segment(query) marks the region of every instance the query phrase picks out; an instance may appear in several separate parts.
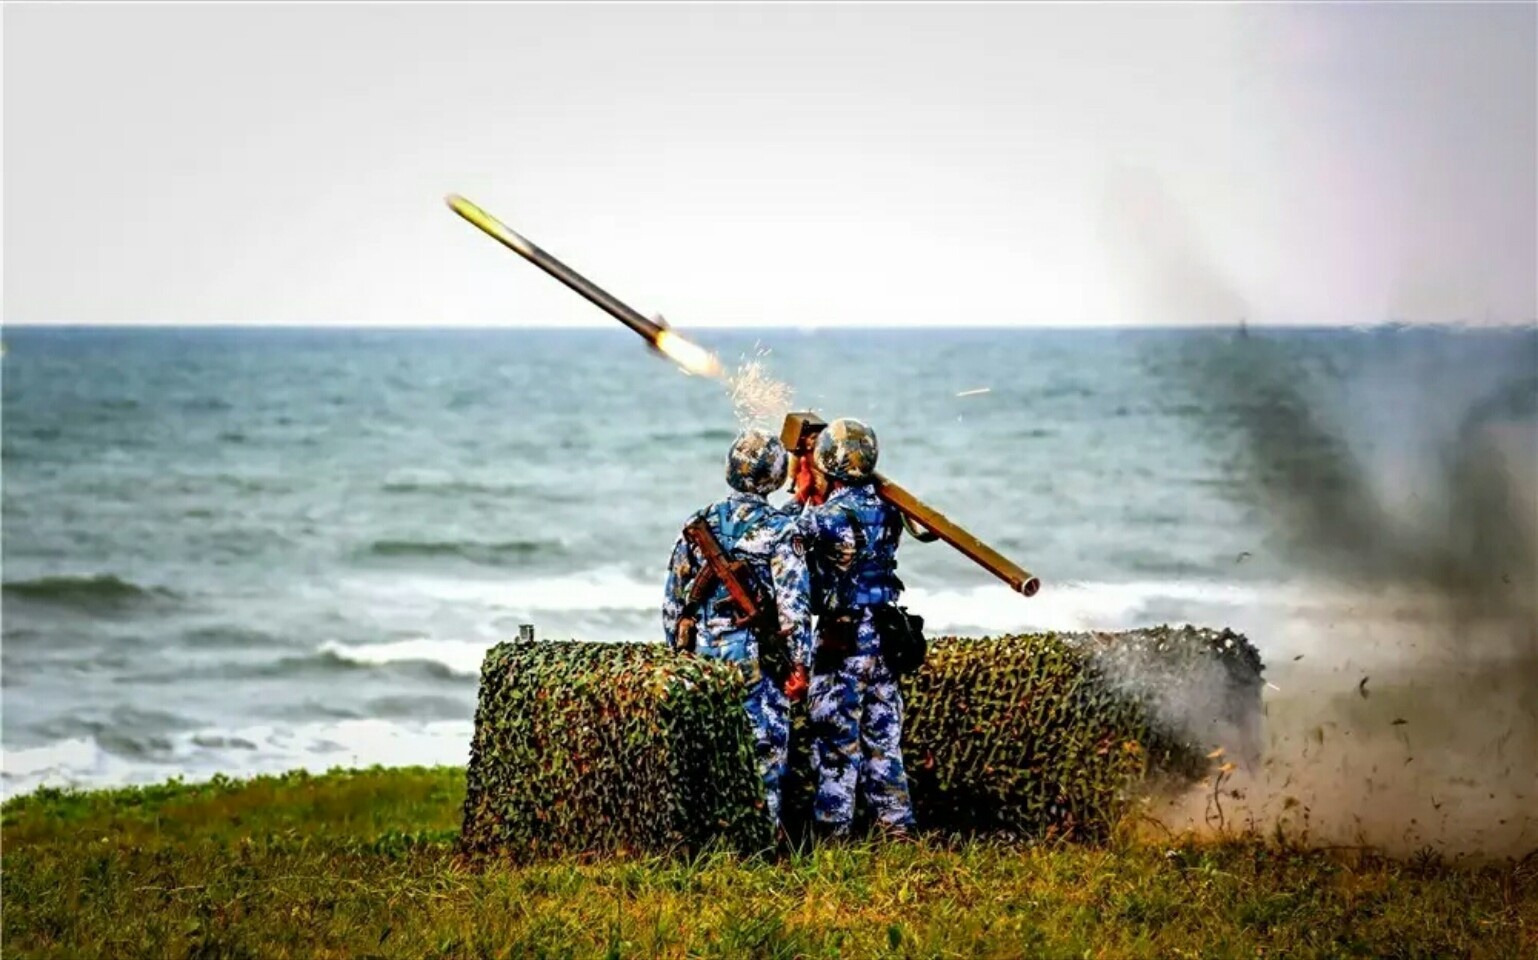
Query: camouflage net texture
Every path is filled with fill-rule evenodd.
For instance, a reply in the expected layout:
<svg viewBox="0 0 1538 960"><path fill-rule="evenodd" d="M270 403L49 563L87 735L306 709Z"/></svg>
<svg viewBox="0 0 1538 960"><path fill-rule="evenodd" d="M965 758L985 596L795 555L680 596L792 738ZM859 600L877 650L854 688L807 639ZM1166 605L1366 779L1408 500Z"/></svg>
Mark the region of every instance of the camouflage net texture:
<svg viewBox="0 0 1538 960"><path fill-rule="evenodd" d="M1245 752L1258 737L1261 686L1259 654L1237 634L1185 627L1107 633L1018 635L982 639L943 638L933 642L924 668L904 681L904 752L916 820L923 829L949 833L989 833L1025 837L1103 838L1145 793L1157 786L1187 786L1214 767L1213 748L1225 745L1225 755ZM810 804L811 789L803 788L801 803Z"/></svg>
<svg viewBox="0 0 1538 960"><path fill-rule="evenodd" d="M904 680L904 748L916 818L921 830L1094 840L1103 837L1154 784L1190 785L1227 758L1251 757L1258 748L1263 665L1250 641L1230 631L1161 627L1124 632L934 639L924 669ZM468 780L463 846L470 851L505 851L518 856L577 851L681 849L721 836L739 849L762 849L772 841L743 712L741 678L733 666L671 654L661 646L538 642L498 645L484 667ZM806 834L814 791L804 707L793 714L791 766L784 788L784 816L793 836ZM1222 745L1224 758L1208 756Z"/></svg>
<svg viewBox="0 0 1538 960"><path fill-rule="evenodd" d="M472 854L498 853L525 860L574 853L659 852L696 849L714 839L744 851L764 849L773 844L773 833L754 766L752 737L743 709L743 679L734 665L674 654L659 644L606 644L569 641L528 641L499 644L484 660L468 771L460 850Z"/></svg>

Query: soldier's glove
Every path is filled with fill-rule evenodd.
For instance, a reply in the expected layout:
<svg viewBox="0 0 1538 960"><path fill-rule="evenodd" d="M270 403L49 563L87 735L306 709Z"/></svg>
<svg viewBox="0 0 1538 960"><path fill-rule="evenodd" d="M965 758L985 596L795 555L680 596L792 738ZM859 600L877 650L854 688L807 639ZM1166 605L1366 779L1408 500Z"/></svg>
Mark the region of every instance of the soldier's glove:
<svg viewBox="0 0 1538 960"><path fill-rule="evenodd" d="M697 640L697 621L692 618L682 618L678 623L676 634L676 643L674 648L679 654L692 655L696 652Z"/></svg>
<svg viewBox="0 0 1538 960"><path fill-rule="evenodd" d="M808 689L808 673L806 667L798 665L794 669L784 685L783 691L790 702L798 702L804 697Z"/></svg>

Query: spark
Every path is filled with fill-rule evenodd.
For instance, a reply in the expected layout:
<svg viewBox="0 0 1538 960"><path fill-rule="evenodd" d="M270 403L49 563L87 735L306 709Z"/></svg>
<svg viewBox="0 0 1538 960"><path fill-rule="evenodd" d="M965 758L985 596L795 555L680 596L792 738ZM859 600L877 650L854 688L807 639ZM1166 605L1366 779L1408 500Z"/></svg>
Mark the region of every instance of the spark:
<svg viewBox="0 0 1538 960"><path fill-rule="evenodd" d="M792 407L793 392L789 385L773 377L769 372L766 359L771 351L760 347L752 358L744 356L736 371L727 377L735 416L742 426L767 426L777 424Z"/></svg>

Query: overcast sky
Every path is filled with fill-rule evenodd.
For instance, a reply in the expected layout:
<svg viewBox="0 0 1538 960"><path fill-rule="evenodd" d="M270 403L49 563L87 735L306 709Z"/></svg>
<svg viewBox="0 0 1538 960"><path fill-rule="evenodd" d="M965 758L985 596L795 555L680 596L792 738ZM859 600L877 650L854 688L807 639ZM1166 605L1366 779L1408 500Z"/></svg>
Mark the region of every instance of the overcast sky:
<svg viewBox="0 0 1538 960"><path fill-rule="evenodd" d="M7 323L549 324L610 322L585 302L451 214L441 198L459 191L645 313L662 312L676 325L1220 323L1349 323L1465 319L1528 322L1538 315L1538 6L1495 6L522 5L14 6L4 7L4 310Z"/></svg>

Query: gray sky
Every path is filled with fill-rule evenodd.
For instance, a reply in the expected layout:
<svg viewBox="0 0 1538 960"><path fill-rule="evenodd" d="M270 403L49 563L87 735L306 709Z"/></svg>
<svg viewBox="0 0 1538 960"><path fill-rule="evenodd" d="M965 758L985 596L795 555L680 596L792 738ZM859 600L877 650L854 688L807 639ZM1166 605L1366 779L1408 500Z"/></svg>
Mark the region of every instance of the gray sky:
<svg viewBox="0 0 1538 960"><path fill-rule="evenodd" d="M459 191L644 312L661 311L676 325L1232 323L1238 311L1254 322L1531 321L1538 313L1538 6L1004 6L472 5L77 6L8 4L4 9L4 313L10 323L605 324L604 315L452 215L441 197Z"/></svg>

